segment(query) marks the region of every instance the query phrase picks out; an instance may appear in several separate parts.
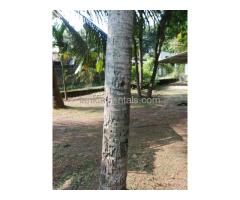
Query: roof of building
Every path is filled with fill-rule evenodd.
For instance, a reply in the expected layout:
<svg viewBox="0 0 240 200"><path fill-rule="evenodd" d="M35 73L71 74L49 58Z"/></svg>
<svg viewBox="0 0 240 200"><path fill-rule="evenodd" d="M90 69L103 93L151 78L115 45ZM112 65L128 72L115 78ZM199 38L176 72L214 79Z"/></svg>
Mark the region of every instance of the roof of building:
<svg viewBox="0 0 240 200"><path fill-rule="evenodd" d="M159 63L167 63L176 64L174 63L181 64L186 64L187 62L188 53L187 52L183 52L178 54L177 54L167 58L160 60Z"/></svg>

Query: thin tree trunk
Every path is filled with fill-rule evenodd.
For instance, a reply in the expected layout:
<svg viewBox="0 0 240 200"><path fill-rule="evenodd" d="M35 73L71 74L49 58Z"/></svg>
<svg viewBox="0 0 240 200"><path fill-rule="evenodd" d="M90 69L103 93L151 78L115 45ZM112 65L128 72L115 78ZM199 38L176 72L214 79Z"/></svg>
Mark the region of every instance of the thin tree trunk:
<svg viewBox="0 0 240 200"><path fill-rule="evenodd" d="M133 11L126 11L110 11L108 21L108 31L105 74L105 94L104 117L103 132L102 151L102 155L100 179L100 189L110 189L108 190L126 189L127 165L128 137L129 133L130 105L126 99L131 97L131 54L133 19Z"/></svg>
<svg viewBox="0 0 240 200"><path fill-rule="evenodd" d="M155 49L155 55L153 72L150 80L150 83L148 88L147 97L151 98L152 96L152 92L156 76L156 74L158 67L158 61L159 55Z"/></svg>
<svg viewBox="0 0 240 200"><path fill-rule="evenodd" d="M140 87L142 90L143 86L143 59L142 44L142 40L139 40L139 53L140 67L140 73L139 77Z"/></svg>
<svg viewBox="0 0 240 200"><path fill-rule="evenodd" d="M61 65L62 75L62 79L64 94L65 100L69 100L68 99L66 88L65 80L64 67L63 63L61 60Z"/></svg>
<svg viewBox="0 0 240 200"><path fill-rule="evenodd" d="M162 46L165 39L165 32L167 25L167 24L171 17L172 11L168 10L163 14L163 15L157 29L157 38L155 47L155 51L154 66L152 75L150 81L148 89L147 97L152 97L152 92L154 85L157 71L158 67L158 63L159 55L160 55Z"/></svg>
<svg viewBox="0 0 240 200"><path fill-rule="evenodd" d="M140 16L139 33L138 38L139 36L139 52L140 68L139 79L140 85L140 89L144 88L143 87L143 30L144 22L142 14L142 12L140 12Z"/></svg>
<svg viewBox="0 0 240 200"><path fill-rule="evenodd" d="M56 108L65 108L65 106L60 93L57 83L57 77L55 73L54 68L52 72L53 74L53 107Z"/></svg>
<svg viewBox="0 0 240 200"><path fill-rule="evenodd" d="M141 88L139 78L140 80L139 71L138 59L137 52L137 44L135 39L133 35L134 52L134 56L136 71L136 82L138 95L139 97L143 96L141 94Z"/></svg>

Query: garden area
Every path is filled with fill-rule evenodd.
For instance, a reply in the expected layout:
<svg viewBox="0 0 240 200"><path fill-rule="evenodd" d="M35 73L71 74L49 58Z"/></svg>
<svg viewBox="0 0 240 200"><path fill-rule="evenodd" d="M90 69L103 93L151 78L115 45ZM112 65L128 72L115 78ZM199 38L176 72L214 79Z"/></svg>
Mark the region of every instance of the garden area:
<svg viewBox="0 0 240 200"><path fill-rule="evenodd" d="M100 189L111 190L174 190L187 190L187 57L187 10L163 10L107 11L103 10L85 11L67 11L54 10L52 18L52 48L53 102L53 155L52 159L53 173L53 189L60 190L96 190Z"/></svg>
<svg viewBox="0 0 240 200"><path fill-rule="evenodd" d="M187 86L176 84L170 85L154 90L154 96L160 96L160 104L143 104L139 103L131 106L129 145L128 160L128 170L127 189L187 189L187 106L180 104L187 101ZM53 127L53 185L54 189L98 189L101 157L102 132L103 116L103 104L87 104L81 103L80 98L93 98L93 94L72 98L65 102L67 109L62 109L54 110ZM97 92L95 96L103 97L103 92ZM133 96L138 92L132 89Z"/></svg>
<svg viewBox="0 0 240 200"><path fill-rule="evenodd" d="M1 83L2 88L1 109L1 186L0 199L7 200L38 200L49 199L66 200L92 199L100 200L104 199L125 200L129 199L146 200L164 199L165 200L240 199L239 191L240 165L238 161L240 149L239 142L240 129L239 122L240 105L239 84L239 63L240 29L237 25L240 18L238 3L219 1L216 8L216 3L212 1L201 2L177 1L119 1L77 1L36 2L8 1L4 2L1 13L2 24L1 39L2 70ZM25 89L30 94L27 99L24 94Z"/></svg>

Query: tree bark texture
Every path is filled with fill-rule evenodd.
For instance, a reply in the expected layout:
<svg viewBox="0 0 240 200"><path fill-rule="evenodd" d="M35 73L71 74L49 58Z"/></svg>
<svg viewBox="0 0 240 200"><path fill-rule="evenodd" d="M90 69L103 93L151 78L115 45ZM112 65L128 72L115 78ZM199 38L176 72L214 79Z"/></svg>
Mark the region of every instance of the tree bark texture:
<svg viewBox="0 0 240 200"><path fill-rule="evenodd" d="M133 11L123 10L125 11L109 11L108 26L107 51L106 52L105 81L105 94L104 117L103 131L102 152L102 156L100 178L100 189L117 190L126 189L127 165L128 137L129 131L130 109L130 105L128 101L124 102L120 100L126 98L130 98L131 80L131 54L133 19Z"/></svg>
<svg viewBox="0 0 240 200"><path fill-rule="evenodd" d="M57 77L55 73L54 68L52 72L53 74L53 107L56 108L65 108L65 106L60 93L57 83Z"/></svg>
<svg viewBox="0 0 240 200"><path fill-rule="evenodd" d="M152 97L152 92L154 85L157 71L158 67L158 61L161 51L162 46L165 39L165 31L168 23L171 17L172 12L171 10L167 10L163 15L157 29L157 33L155 49L154 64L153 72L151 77L148 89L147 97Z"/></svg>

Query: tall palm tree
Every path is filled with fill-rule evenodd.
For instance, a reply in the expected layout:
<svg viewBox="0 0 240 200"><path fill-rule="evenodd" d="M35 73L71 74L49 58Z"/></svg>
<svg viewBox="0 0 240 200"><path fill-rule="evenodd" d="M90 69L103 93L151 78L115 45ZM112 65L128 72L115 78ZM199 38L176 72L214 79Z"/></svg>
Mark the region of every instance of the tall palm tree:
<svg viewBox="0 0 240 200"><path fill-rule="evenodd" d="M131 76L131 48L132 40L133 18L133 11L128 11L109 11L108 26L107 51L106 56L105 83L105 94L104 117L103 132L102 155L100 182L100 189L126 189L127 165L128 137L129 131L129 118L130 106L128 101L121 101L130 97Z"/></svg>
<svg viewBox="0 0 240 200"><path fill-rule="evenodd" d="M63 37L65 29L67 28L63 25L59 26L53 26L53 28L52 33L55 40L55 43L54 41L53 45L58 47L59 48L60 60L61 65L62 79L63 88L65 100L67 100L68 99L67 94L66 86L65 81L64 62L64 56L63 56L66 51L67 53L68 44L64 41L64 37Z"/></svg>
<svg viewBox="0 0 240 200"><path fill-rule="evenodd" d="M170 20L172 15L173 11L169 10L166 10L163 14L159 23L157 27L156 39L154 55L154 65L153 70L148 88L147 96L150 97L152 97L152 89L153 91L156 76L158 67L159 58L161 51L165 38L165 31Z"/></svg>
<svg viewBox="0 0 240 200"><path fill-rule="evenodd" d="M63 34L65 30L65 27L63 26L57 27L53 26L52 33L55 40L55 42L53 42L53 46L57 46L59 47L59 51L62 53L65 51L66 47L66 43L64 43L63 38ZM53 68L52 74L53 76L53 107L56 108L65 108L65 106L60 93L57 82L57 77L55 72ZM66 93L64 75L64 71L62 63L62 61L61 60L61 65L63 82L65 99L66 99Z"/></svg>
<svg viewBox="0 0 240 200"><path fill-rule="evenodd" d="M143 57L144 53L143 49L144 37L144 31L147 27L149 30L152 25L151 25L149 21L150 19L153 21L154 25L160 21L161 17L162 11L158 10L136 10L134 13L134 22L133 41L133 56L135 61L136 73L136 83L138 95L139 97L143 96L141 91L143 87Z"/></svg>
<svg viewBox="0 0 240 200"><path fill-rule="evenodd" d="M98 73L100 79L100 74L103 70L105 61L104 57L106 50L106 46L107 34L103 31L93 22L91 18L93 14L97 17L101 19L106 16L105 11L87 11L88 15L83 15L84 11L75 11L72 13L78 16L83 20L83 26L86 35L81 34L77 31L75 29L64 16L62 11L53 10L54 16L60 19L63 27L65 27L70 37L70 43L71 49L70 47L71 54L75 56L75 64L78 66L74 74L74 77L76 81L80 80L86 83L91 83L94 73Z"/></svg>
<svg viewBox="0 0 240 200"><path fill-rule="evenodd" d="M138 52L136 52L140 49L140 45L139 44L139 48L138 47L136 38L135 38L139 31L139 27L137 21L137 14L138 13L134 12L133 29L133 55L135 63L136 75L135 73L136 77L136 83L138 96L140 97L142 96L141 91L141 68L139 71L138 56ZM139 51L140 52L142 50Z"/></svg>

